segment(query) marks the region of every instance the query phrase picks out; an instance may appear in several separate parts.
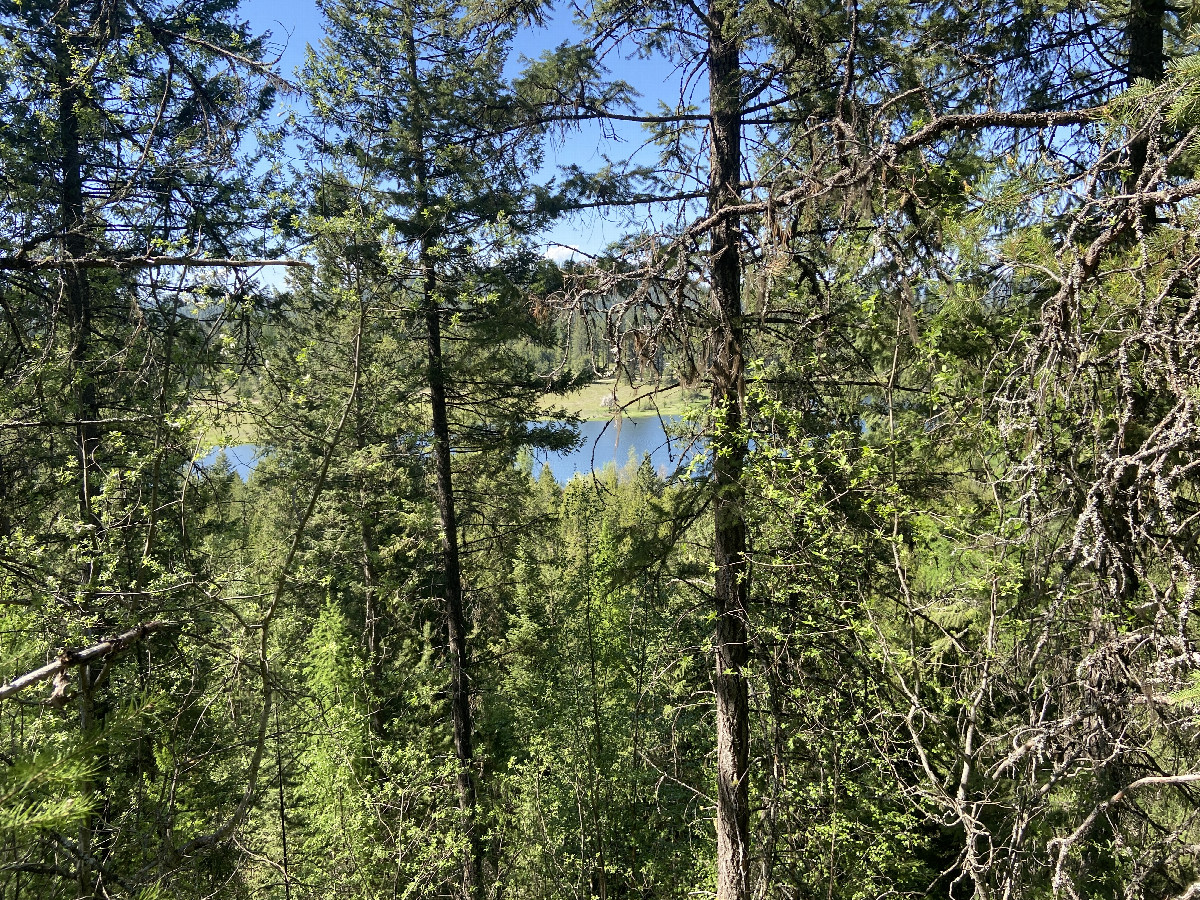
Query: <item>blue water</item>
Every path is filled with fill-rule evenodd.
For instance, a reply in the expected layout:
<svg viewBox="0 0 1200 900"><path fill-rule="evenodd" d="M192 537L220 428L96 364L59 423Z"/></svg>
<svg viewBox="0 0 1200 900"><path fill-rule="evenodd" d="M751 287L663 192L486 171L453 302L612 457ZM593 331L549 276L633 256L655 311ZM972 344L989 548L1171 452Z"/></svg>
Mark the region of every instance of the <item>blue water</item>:
<svg viewBox="0 0 1200 900"><path fill-rule="evenodd" d="M260 446L249 444L215 448L199 462L199 466L208 467L215 463L219 455L223 453L235 473L245 482L263 456Z"/></svg>
<svg viewBox="0 0 1200 900"><path fill-rule="evenodd" d="M550 470L556 481L563 485L577 474L602 470L610 461L620 468L632 460L637 464L648 454L652 465L658 474L665 476L672 474L695 453L695 447L688 447L688 441L668 438L665 427L671 427L679 421L678 417L623 417L619 422L593 421L580 423L579 430L582 442L578 449L566 453L550 454L538 454L537 459Z"/></svg>
<svg viewBox="0 0 1200 900"><path fill-rule="evenodd" d="M678 423L678 417L623 417L620 422L594 421L580 423L579 428L582 443L576 450L558 454L538 453L535 474L540 474L541 466L548 466L555 479L564 485L576 474L602 470L610 462L621 468L632 460L638 465L646 454L658 475L669 476L695 454L696 447L689 447L687 441L668 438L665 429ZM207 468L215 463L219 454L223 452L233 470L243 481L247 480L263 456L263 449L253 443L212 449L198 464Z"/></svg>

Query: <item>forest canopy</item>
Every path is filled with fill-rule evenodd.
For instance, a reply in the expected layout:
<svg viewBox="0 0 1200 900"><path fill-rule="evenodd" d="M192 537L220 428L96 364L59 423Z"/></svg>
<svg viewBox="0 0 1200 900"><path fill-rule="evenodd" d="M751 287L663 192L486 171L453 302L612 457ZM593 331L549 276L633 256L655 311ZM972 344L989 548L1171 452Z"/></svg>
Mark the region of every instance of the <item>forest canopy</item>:
<svg viewBox="0 0 1200 900"><path fill-rule="evenodd" d="M324 36L292 74L232 0L0 0L0 899L323 898L850 900L877 898L1200 898L1200 651L1192 642L1200 549L1200 21L1190 3L842 0L593 0L570 5L434 0L318 0ZM610 436L647 414L660 417L672 464L631 457L558 481L544 461L579 450L581 419L604 419ZM615 240L551 260L545 238L600 215ZM553 18L574 18L574 37L530 60L513 43ZM632 60L650 61L665 83L637 84ZM252 447L253 471L232 464L233 447ZM595 139L596 155L561 151Z"/></svg>

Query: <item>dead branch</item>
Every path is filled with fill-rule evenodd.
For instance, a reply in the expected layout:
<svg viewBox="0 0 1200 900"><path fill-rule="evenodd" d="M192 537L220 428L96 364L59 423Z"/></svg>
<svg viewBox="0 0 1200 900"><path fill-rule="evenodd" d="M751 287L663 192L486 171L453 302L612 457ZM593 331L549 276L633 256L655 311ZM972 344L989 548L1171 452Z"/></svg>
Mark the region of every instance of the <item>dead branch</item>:
<svg viewBox="0 0 1200 900"><path fill-rule="evenodd" d="M0 688L0 701L12 696L28 687L42 681L53 678L57 681L72 667L88 664L96 660L106 658L121 652L150 633L174 627L178 624L166 621L152 621L138 626L117 636L83 649L62 651L54 661L17 678Z"/></svg>
<svg viewBox="0 0 1200 900"><path fill-rule="evenodd" d="M279 259L251 258L247 259L165 256L119 257L90 257L71 259L51 257L27 258L19 256L0 258L0 271L29 271L83 269L105 269L132 270L173 267L196 268L258 268L274 266L312 268L312 264L303 260L285 258Z"/></svg>

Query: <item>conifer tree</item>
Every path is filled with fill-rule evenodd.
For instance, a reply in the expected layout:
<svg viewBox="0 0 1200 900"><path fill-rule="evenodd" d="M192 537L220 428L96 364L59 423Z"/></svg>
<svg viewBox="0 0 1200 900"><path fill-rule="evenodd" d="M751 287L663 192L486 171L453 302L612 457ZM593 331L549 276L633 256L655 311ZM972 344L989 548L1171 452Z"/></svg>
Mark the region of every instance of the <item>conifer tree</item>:
<svg viewBox="0 0 1200 900"><path fill-rule="evenodd" d="M754 416L747 392L756 348L749 322L768 332L814 321L821 314L764 297L752 320L746 299L752 279L758 279L765 296L771 278L753 265L774 255L784 269L792 265L815 274L831 263L824 250L806 254L843 228L852 199L841 185L814 190L824 201L801 211L785 197L842 166L862 137L860 95L890 97L901 66L874 27L908 27L885 6L858 11L814 3L777 8L716 0L708 5L595 3L583 24L589 36L584 46L549 53L528 69L522 81L526 102L544 119L572 122L592 118L642 122L662 151L656 171L631 165L625 173L605 172L592 180L578 176L567 186L584 192L583 204L672 206L679 225L650 235L637 230L612 249L621 261L587 271L566 294L574 305L591 298L605 308L610 343L619 348L631 332L645 348L671 347L678 379L707 381L710 403L706 433L711 461L715 694L717 895L726 900L744 900L751 891L750 711L749 707L751 566L748 551L746 473ZM685 73L704 72L703 81L688 75L676 106L644 111L633 104L633 89L623 82L605 83L599 61L604 53L664 54ZM835 147L817 149L795 125L810 121L836 138ZM858 72L860 58L868 60L870 78ZM842 52L841 67L829 60Z"/></svg>
<svg viewBox="0 0 1200 900"><path fill-rule="evenodd" d="M572 438L549 427L526 427L537 415L537 394L550 386L514 349L519 341L543 340L542 327L531 317L520 286L534 276L534 259L519 243L529 213L521 189L534 158L530 144L505 133L509 104L501 73L509 30L481 20L453 3L329 2L321 5L329 23L322 53L311 57L307 74L315 108L310 132L317 152L330 155L342 177L384 228L379 252L395 291L407 299L411 322L422 329L424 388L428 396L431 480L440 526L441 562L437 588L444 606L449 669L449 704L454 740L463 841L461 891L464 897L481 897L483 847L469 641L472 617L467 605L461 550L465 468L511 464L518 446L564 446Z"/></svg>
<svg viewBox="0 0 1200 900"><path fill-rule="evenodd" d="M26 741L79 747L88 811L69 836L45 827L14 845L4 870L44 896L102 896L154 881L194 834L152 834L155 816L175 816L172 798L160 805L141 794L144 784L165 776L174 739L148 711L175 685L192 640L206 641L213 622L202 613L215 576L205 548L205 512L221 493L188 478L202 393L225 364L220 323L250 305L242 267L260 255L251 236L266 207L252 185L238 148L259 126L274 92L262 45L222 0L197 7L162 3L19 3L0 6L4 83L3 195L6 212L0 242L4 318L0 493L9 511L2 525L6 630L14 663L33 668L53 649L108 648L89 662L65 665L54 688L54 705L41 711ZM196 823L228 817L225 801L199 791ZM20 720L12 700L2 712L10 735ZM184 721L196 713L194 694L174 712ZM200 664L193 685L207 687L211 667ZM15 742L19 753L41 749Z"/></svg>
<svg viewBox="0 0 1200 900"><path fill-rule="evenodd" d="M627 334L674 345L680 378L706 377L710 387L716 674L718 897L741 898L749 892L749 734L745 674L753 635L749 614L753 594L747 524L748 453L754 426L778 427L780 398L794 405L804 423L787 454L802 458L839 433L849 445L896 440L866 433L881 392L894 398L896 372L909 361L901 326L917 340L911 285L946 263L945 229L958 228L952 212L966 203L969 178L994 174L989 141L1000 131L1020 142L1040 129L1094 122L1104 90L1077 91L1061 80L1063 37L1072 16L990 6L901 8L890 4L631 4L596 3L587 8L588 43L548 54L529 70L523 83L529 104L550 120L609 119L644 123L663 152L657 173L638 167L570 183L592 193L580 205L625 206L675 204L678 227L649 234L636 231L617 250L621 262L593 268L575 282L573 302L592 297L605 314L615 348ZM604 82L598 59L634 50L668 56L686 73L707 72L707 91L681 89L679 106L644 111L632 104L629 84ZM866 284L897 299L893 334L852 316L877 298L861 295ZM1114 30L1136 44L1147 24L1136 10ZM828 479L830 496L845 488L838 475L817 469L808 476ZM1020 42L1032 36L1043 42L1030 60ZM1085 53L1068 61L1076 75L1088 66ZM836 386L841 379L870 388L861 392ZM757 369L762 390L746 393ZM813 497L807 484L798 492L807 504ZM755 298L754 318L748 316L746 297ZM1160 11L1150 29L1162 33Z"/></svg>

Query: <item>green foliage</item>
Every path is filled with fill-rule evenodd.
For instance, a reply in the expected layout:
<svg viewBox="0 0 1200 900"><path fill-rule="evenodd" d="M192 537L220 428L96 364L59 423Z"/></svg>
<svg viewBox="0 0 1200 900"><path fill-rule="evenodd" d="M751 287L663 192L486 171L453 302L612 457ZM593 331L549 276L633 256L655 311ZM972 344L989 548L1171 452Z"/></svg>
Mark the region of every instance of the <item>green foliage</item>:
<svg viewBox="0 0 1200 900"><path fill-rule="evenodd" d="M96 775L95 766L77 755L68 755L60 751L41 749L27 759L9 760L0 785L0 831L7 839L28 840L35 832L62 831L81 825L97 807L97 798L86 793L87 782Z"/></svg>
<svg viewBox="0 0 1200 900"><path fill-rule="evenodd" d="M503 679L496 684L490 720L506 723L494 742L499 807L505 815L507 891L526 897L586 896L602 889L615 894L679 896L711 882L708 787L703 664L697 659L706 624L693 614L694 594L675 577L688 571L667 561L663 552L677 536L673 517L686 511L686 495L667 488L648 468L632 463L619 473L611 467L595 482L579 476L564 489L543 478L532 500L540 514L551 517L544 533L523 541L517 564L518 588L498 652L508 661Z"/></svg>
<svg viewBox="0 0 1200 900"><path fill-rule="evenodd" d="M463 894L461 859L479 850L483 898L684 898L716 890L715 503L744 526L749 708L750 892L757 897L1191 897L1197 884L1195 576L1200 447L1196 126L1200 69L1187 9L1079 4L715 3L712 8L606 0L578 10L586 42L560 45L505 79L515 29L547 16L547 6L325 0L326 41L309 55L299 136L307 165L280 211L277 174L237 150L281 146L263 122L277 81L231 2L82 3L0 3L0 377L0 658L9 677L157 618L174 624L0 705L0 897L440 897ZM699 431L699 452L686 474L664 481L646 460L557 484L530 451L564 451L576 441L553 396L595 374L646 384L676 380L691 392L734 375L679 431ZM739 253L741 305L712 310L714 258L709 149L716 131L701 73L721 41L738 38L738 73L718 87L744 154L725 190L745 202L724 252ZM602 261L554 266L532 248L548 217L578 207L653 208ZM601 147L598 172L569 165L554 183L533 187L545 140L588 121L642 123L656 165ZM282 216L311 263L268 300L235 268L152 264L148 256L232 258L264 254ZM451 624L464 626L476 824L466 812L453 717ZM640 99L614 62L623 52L656 57L679 71L678 97ZM213 434L236 427L264 456L246 485L222 457L201 465ZM462 563L463 622L448 621L447 510ZM433 475L437 443L452 449L449 479Z"/></svg>

